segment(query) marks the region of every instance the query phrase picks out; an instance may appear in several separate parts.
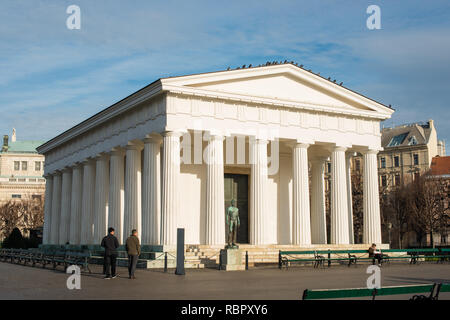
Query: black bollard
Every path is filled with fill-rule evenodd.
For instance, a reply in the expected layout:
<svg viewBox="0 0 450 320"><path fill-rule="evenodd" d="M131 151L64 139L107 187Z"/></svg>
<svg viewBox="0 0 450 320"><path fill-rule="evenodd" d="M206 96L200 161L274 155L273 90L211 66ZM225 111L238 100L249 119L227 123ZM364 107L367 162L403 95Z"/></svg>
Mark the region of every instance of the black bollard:
<svg viewBox="0 0 450 320"><path fill-rule="evenodd" d="M330 267L331 263L331 253L329 249L328 251L328 267Z"/></svg>
<svg viewBox="0 0 450 320"><path fill-rule="evenodd" d="M248 251L246 251L245 260L245 270L248 270Z"/></svg>
<svg viewBox="0 0 450 320"><path fill-rule="evenodd" d="M165 252L164 263L164 272L167 273L167 252Z"/></svg>
<svg viewBox="0 0 450 320"><path fill-rule="evenodd" d="M178 228L177 231L177 248L176 267L175 274L178 275L185 275L184 257L185 251L184 242L185 244L185 232L184 228Z"/></svg>

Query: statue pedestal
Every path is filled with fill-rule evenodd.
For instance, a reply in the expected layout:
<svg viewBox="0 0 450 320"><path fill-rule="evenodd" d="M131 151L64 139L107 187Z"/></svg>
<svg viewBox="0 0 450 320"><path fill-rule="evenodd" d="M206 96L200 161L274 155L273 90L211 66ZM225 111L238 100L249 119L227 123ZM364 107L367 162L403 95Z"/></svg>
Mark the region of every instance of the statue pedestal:
<svg viewBox="0 0 450 320"><path fill-rule="evenodd" d="M228 271L232 271L245 270L245 266L242 262L242 251L239 249L221 249L220 253L221 257L222 265L222 270Z"/></svg>

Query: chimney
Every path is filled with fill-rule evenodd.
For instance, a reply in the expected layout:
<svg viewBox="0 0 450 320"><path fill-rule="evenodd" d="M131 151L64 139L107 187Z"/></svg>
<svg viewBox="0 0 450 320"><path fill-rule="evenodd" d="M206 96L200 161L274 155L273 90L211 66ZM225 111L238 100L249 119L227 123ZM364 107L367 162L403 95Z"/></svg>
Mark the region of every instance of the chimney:
<svg viewBox="0 0 450 320"><path fill-rule="evenodd" d="M434 121L431 119L428 120L429 126L430 128L434 128Z"/></svg>

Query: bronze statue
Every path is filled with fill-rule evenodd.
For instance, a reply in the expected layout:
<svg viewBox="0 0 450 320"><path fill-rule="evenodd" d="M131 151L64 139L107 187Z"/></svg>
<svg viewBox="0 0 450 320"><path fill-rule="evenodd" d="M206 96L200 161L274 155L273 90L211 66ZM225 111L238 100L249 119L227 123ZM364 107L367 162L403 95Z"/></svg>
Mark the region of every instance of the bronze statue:
<svg viewBox="0 0 450 320"><path fill-rule="evenodd" d="M230 207L227 208L226 213L226 221L228 228L228 243L227 248L239 248L236 244L237 234L238 229L240 225L239 215L239 211L237 207L235 207L235 200L233 199L232 198Z"/></svg>

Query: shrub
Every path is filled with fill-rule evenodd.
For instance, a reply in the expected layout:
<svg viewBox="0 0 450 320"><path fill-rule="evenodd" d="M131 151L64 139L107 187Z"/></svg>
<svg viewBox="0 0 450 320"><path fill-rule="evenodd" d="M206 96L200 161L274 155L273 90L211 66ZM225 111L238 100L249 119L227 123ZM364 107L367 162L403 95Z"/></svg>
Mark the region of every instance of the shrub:
<svg viewBox="0 0 450 320"><path fill-rule="evenodd" d="M26 248L26 242L18 228L14 228L9 236L4 240L3 245L4 248L9 248L22 249Z"/></svg>

